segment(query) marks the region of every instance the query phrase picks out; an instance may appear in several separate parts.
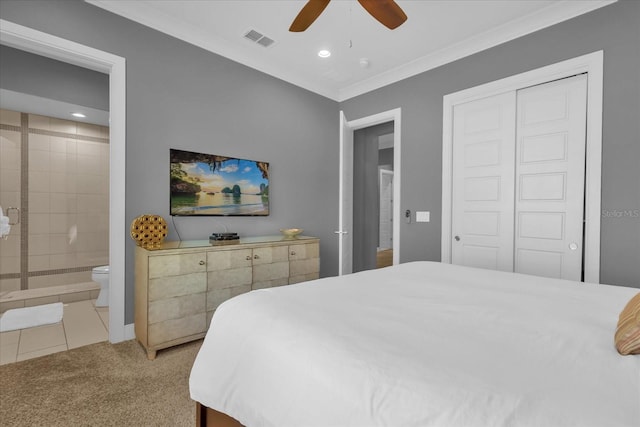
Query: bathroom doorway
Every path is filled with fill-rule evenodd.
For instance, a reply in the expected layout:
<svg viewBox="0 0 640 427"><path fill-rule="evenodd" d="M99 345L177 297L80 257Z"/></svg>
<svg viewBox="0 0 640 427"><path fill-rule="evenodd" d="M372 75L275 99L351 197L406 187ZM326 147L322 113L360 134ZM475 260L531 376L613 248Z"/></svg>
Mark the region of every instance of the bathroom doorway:
<svg viewBox="0 0 640 427"><path fill-rule="evenodd" d="M64 302L96 298L99 288L92 280L92 268L109 263L108 231L109 219L109 139L107 126L35 114L29 103L36 102L35 106L43 104L43 98L2 90L0 117L0 204L7 212L11 229L9 235L0 241L0 301L5 302L2 311L12 304L18 308L18 301L23 301L29 306L59 301ZM84 107L74 106L72 111L84 111L89 117L89 113ZM70 107L66 102L60 108ZM19 105L19 100L27 101Z"/></svg>
<svg viewBox="0 0 640 427"><path fill-rule="evenodd" d="M133 338L133 324L125 325L125 250L125 235L122 231L125 227L125 183L124 179L126 111L126 66L124 58L7 21L0 19L0 44L58 60L81 67L107 74L109 81L109 109L110 113L109 144L110 171L109 176L109 261L110 269L109 292L109 341L114 343Z"/></svg>
<svg viewBox="0 0 640 427"><path fill-rule="evenodd" d="M2 352L4 362L17 361L107 340L109 323L108 288L94 281L92 269L109 264L109 113L100 108L109 108L109 79L106 75L5 46L0 46L2 81L0 93L0 205L7 211L11 231L0 242L0 313L13 309L21 312L59 305L64 314L61 323L49 324L45 316L35 316L24 327L3 323L3 329L13 331L3 335ZM18 345L10 346L11 339L18 339ZM59 100L80 101L83 105Z"/></svg>
<svg viewBox="0 0 640 427"><path fill-rule="evenodd" d="M0 149L3 159L0 163L0 204L8 210L13 233L0 243L0 292L15 297L8 300L17 305L19 299L25 300L26 306L59 301L63 302L88 299L97 292L92 280L92 268L109 264L109 75L6 46L0 45L2 84L0 96L2 142Z"/></svg>

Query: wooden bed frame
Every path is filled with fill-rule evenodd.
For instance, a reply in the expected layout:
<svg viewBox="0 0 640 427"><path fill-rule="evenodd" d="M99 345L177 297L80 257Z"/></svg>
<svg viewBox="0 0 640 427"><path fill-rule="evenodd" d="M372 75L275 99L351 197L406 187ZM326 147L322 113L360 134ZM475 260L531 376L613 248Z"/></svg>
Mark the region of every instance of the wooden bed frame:
<svg viewBox="0 0 640 427"><path fill-rule="evenodd" d="M198 402L196 402L196 427L244 427L237 420L225 414L205 406Z"/></svg>

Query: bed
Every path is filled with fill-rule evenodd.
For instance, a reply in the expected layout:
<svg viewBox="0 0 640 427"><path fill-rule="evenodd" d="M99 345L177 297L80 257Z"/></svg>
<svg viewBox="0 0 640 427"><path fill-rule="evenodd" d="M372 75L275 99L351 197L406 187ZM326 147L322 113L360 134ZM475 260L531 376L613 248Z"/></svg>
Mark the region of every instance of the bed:
<svg viewBox="0 0 640 427"><path fill-rule="evenodd" d="M412 262L386 268L247 293L227 301L218 307L190 375L190 392L198 407L198 422L205 425L262 427L356 426L640 426L640 355L620 356L612 343L619 313L639 289L581 283L430 262Z"/></svg>

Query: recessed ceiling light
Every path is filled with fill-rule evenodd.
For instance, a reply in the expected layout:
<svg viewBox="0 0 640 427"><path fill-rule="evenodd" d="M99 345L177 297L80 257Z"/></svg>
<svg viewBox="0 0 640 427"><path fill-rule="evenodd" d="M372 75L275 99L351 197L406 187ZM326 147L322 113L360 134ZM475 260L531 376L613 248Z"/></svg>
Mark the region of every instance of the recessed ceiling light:
<svg viewBox="0 0 640 427"><path fill-rule="evenodd" d="M82 113L76 112L71 113L72 116L79 118L86 118L86 115Z"/></svg>
<svg viewBox="0 0 640 427"><path fill-rule="evenodd" d="M331 53L330 51L326 50L323 49L318 52L318 56L322 58L325 58L330 57Z"/></svg>

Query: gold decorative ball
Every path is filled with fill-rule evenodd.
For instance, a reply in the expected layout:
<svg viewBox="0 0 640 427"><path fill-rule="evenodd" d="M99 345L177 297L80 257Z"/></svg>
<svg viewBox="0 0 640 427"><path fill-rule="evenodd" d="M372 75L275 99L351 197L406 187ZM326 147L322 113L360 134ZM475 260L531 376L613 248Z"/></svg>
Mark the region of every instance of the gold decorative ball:
<svg viewBox="0 0 640 427"><path fill-rule="evenodd" d="M146 248L159 247L167 234L167 224L163 217L156 215L146 214L138 217L133 220L130 227L130 235L137 245Z"/></svg>

